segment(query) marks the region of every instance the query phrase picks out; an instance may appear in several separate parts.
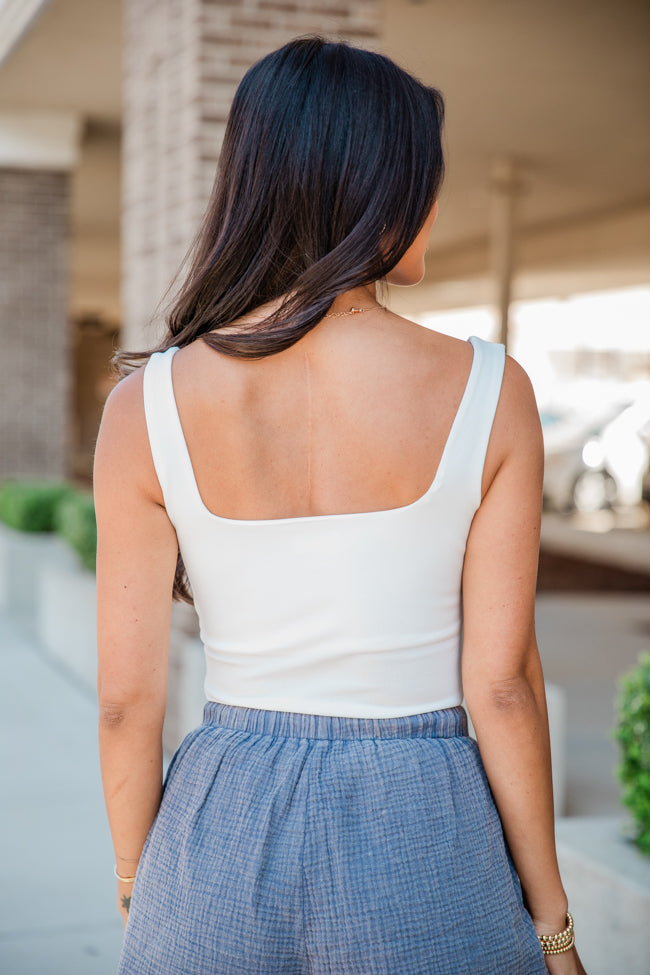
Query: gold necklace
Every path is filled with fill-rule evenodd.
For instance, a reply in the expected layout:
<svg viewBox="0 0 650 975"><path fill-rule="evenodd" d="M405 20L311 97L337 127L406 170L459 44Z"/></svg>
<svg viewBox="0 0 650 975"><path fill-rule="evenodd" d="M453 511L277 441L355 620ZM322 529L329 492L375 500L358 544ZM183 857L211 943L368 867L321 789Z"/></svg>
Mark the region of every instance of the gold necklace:
<svg viewBox="0 0 650 975"><path fill-rule="evenodd" d="M323 317L340 317L362 313L373 309L369 308L359 308L352 306L349 310L341 312L335 313L328 313Z"/></svg>

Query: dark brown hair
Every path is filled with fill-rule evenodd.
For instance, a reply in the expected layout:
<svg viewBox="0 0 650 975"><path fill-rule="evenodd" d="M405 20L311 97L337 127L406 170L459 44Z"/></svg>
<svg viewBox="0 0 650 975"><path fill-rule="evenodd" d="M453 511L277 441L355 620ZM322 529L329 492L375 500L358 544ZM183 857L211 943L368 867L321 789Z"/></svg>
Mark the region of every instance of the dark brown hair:
<svg viewBox="0 0 650 975"><path fill-rule="evenodd" d="M184 279L165 318L169 330L155 351L118 353L114 359L123 373L140 364L154 352L184 346L201 337L211 348L235 357L259 358L286 350L320 322L340 293L380 280L395 266L415 239L438 196L445 172L441 138L444 115L443 97L437 89L424 85L385 56L318 37L295 39L254 64L241 80L230 111L213 189L200 227L176 277ZM219 330L265 303L281 299L279 307L262 322L222 335ZM174 594L183 597L177 573Z"/></svg>

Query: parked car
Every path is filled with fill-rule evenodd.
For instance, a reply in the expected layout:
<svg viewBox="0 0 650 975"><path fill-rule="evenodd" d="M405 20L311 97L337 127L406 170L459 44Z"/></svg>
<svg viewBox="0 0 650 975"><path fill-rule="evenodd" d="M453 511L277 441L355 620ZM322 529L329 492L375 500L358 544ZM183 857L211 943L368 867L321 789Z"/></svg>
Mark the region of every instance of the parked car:
<svg viewBox="0 0 650 975"><path fill-rule="evenodd" d="M547 412L541 414L545 452L544 499L546 506L561 511L575 510L586 512L618 505L633 506L641 502L650 464L650 397L605 408L598 417L584 415L578 412Z"/></svg>

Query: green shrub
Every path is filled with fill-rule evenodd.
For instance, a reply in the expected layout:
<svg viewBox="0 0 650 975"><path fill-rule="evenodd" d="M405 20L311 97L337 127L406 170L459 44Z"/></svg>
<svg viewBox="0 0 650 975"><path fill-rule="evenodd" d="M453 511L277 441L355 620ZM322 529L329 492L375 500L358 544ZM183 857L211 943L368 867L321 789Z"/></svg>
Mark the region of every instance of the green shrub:
<svg viewBox="0 0 650 975"><path fill-rule="evenodd" d="M45 532L54 530L55 512L60 502L73 490L68 484L44 480L13 480L0 483L0 520L10 527L24 532Z"/></svg>
<svg viewBox="0 0 650 975"><path fill-rule="evenodd" d="M630 810L634 823L636 843L643 853L650 854L650 653L640 656L638 665L621 679L618 707L618 723L614 734L621 747L622 761L618 771L623 787L623 803Z"/></svg>
<svg viewBox="0 0 650 975"><path fill-rule="evenodd" d="M56 510L55 519L55 528L57 532L79 555L83 566L91 571L95 571L97 538L97 531L94 506L92 496L88 493L75 490L62 499Z"/></svg>

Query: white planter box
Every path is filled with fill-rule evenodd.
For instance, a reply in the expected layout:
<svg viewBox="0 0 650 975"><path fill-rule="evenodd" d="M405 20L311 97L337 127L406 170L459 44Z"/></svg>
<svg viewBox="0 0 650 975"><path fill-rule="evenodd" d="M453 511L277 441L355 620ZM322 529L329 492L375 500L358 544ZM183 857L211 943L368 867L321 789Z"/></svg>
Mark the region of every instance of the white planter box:
<svg viewBox="0 0 650 975"><path fill-rule="evenodd" d="M67 668L90 690L95 694L97 667L96 617L96 580L94 574L77 565L69 566L43 564L39 576L39 591L37 621L37 636L44 647Z"/></svg>
<svg viewBox="0 0 650 975"><path fill-rule="evenodd" d="M576 928L576 943L586 970L590 975L648 975L650 968L650 859L622 837L623 818L576 817L558 820L556 833L560 869Z"/></svg>
<svg viewBox="0 0 650 975"><path fill-rule="evenodd" d="M565 689L547 682L545 686L549 724L554 800L554 809L556 817L564 815L566 808L566 775L567 753L567 701Z"/></svg>
<svg viewBox="0 0 650 975"><path fill-rule="evenodd" d="M65 568L73 568L76 563L76 556L59 537L52 533L34 533L15 531L0 522L0 610L18 619L22 625L33 631L35 623L40 571L44 566L49 565Z"/></svg>

